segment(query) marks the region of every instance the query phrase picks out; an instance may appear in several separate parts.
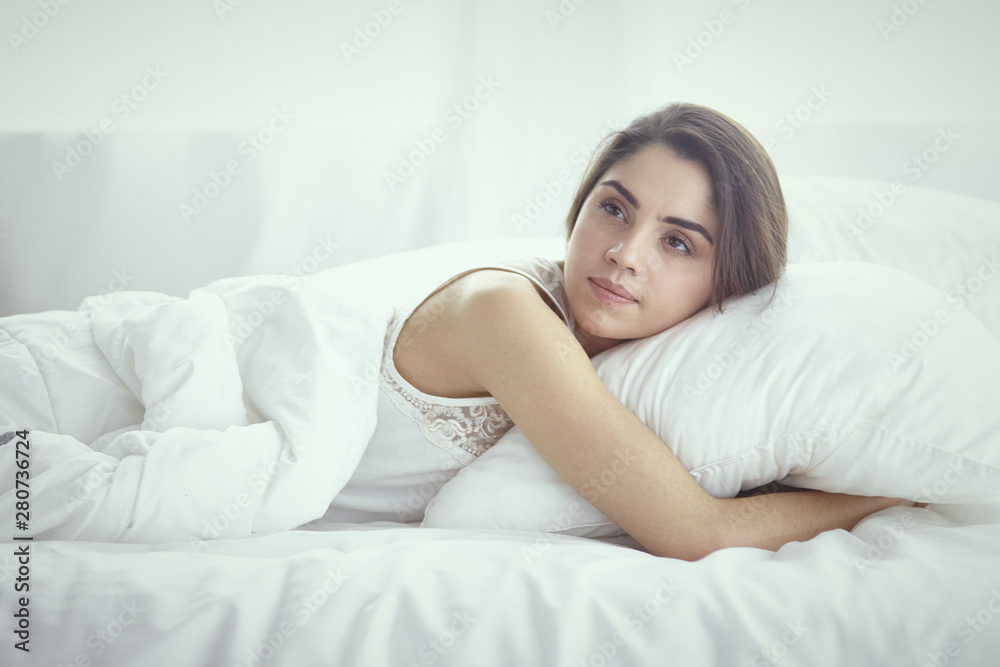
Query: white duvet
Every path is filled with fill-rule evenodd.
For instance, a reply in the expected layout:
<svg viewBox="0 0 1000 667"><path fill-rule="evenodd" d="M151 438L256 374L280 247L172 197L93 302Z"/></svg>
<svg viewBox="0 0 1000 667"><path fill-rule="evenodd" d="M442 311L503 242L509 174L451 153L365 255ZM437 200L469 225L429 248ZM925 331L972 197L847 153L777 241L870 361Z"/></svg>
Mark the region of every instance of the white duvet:
<svg viewBox="0 0 1000 667"><path fill-rule="evenodd" d="M238 536L291 529L321 516L352 474L373 431L378 388L375 379L392 305L352 298L349 291L276 277L221 280L182 299L152 292L121 292L87 298L78 310L5 318L0 326L3 372L8 385L0 395L0 415L6 430L30 429L30 534L37 538L150 543ZM0 516L15 517L15 448L0 448Z"/></svg>

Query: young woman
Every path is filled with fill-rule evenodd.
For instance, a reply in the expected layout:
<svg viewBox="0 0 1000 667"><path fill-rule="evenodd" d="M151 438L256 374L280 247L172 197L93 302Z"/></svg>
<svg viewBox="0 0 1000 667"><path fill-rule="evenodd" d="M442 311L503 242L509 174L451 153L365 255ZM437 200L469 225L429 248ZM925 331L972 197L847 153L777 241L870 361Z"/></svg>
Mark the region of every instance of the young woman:
<svg viewBox="0 0 1000 667"><path fill-rule="evenodd" d="M610 136L585 175L567 218L568 242L564 263L541 259L469 270L451 279L414 307L398 312L386 338L378 428L359 469L331 508L335 518L388 518L368 513L375 496L402 521L419 517L436 488L516 424L562 479L579 491L623 459L633 462L592 503L655 555L695 560L728 545L773 548L835 528L849 529L868 514L909 500L801 491L719 500L704 492L668 447L604 387L589 358L622 342L659 333L707 307L721 307L722 299L750 292L777 280L785 261L787 216L777 175L764 149L742 126L714 110L690 104L675 104L635 120L629 127ZM392 482L381 477L387 464L396 470Z"/></svg>

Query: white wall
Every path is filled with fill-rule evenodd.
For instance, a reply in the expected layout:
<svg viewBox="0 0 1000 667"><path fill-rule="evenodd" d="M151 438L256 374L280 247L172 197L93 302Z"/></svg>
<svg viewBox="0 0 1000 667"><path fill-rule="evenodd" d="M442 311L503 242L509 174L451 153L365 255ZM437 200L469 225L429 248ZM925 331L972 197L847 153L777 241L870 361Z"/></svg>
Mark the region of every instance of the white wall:
<svg viewBox="0 0 1000 667"><path fill-rule="evenodd" d="M115 287L115 273L131 276L128 289L155 289L177 295L220 276L292 271L307 257L325 256L322 267L453 240L557 234L589 148L606 130L669 101L686 100L711 105L741 121L767 144L781 173L893 179L1000 200L1000 50L994 37L1000 6L987 0L796 2L789 0L719 0L712 2L477 2L413 0L338 3L303 0L180 0L169 3L116 0L6 0L0 17L0 235L0 314L75 307L82 296ZM390 188L384 174L433 136L444 141L403 181ZM239 170L197 216L183 211L230 161ZM52 166L103 126L101 142L70 171ZM350 60L341 48L375 19L392 19ZM259 152L249 150L246 137L266 131L273 119L274 140ZM514 216L533 213L526 200L547 204L547 192L561 191L525 226ZM926 152L937 160L925 170L915 170L913 158ZM939 131L953 138L943 153L933 148ZM459 118L451 107L465 103L476 109Z"/></svg>

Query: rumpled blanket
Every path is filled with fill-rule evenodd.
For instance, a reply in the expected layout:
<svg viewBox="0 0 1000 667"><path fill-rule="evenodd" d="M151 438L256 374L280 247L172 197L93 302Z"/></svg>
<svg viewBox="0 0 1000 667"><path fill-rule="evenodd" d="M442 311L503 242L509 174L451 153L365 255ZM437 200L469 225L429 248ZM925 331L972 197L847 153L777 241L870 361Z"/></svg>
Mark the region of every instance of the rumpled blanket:
<svg viewBox="0 0 1000 667"><path fill-rule="evenodd" d="M329 282L289 281L285 275L222 279L180 298L154 292L126 291L87 297L77 311L57 311L0 318L0 432L29 429L27 448L15 454L16 437L0 447L0 516L11 518L28 491L30 514L25 534L37 538L153 543L239 536L288 530L322 516L355 469L375 428L379 368L385 332L392 314L391 303ZM20 495L15 481L18 470L29 471L21 476Z"/></svg>

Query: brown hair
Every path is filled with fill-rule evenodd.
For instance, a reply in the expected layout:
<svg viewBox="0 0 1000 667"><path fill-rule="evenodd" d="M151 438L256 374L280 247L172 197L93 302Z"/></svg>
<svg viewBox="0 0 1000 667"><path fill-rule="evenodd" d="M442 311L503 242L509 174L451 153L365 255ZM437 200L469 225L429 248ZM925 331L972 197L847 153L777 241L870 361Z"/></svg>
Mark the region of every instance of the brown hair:
<svg viewBox="0 0 1000 667"><path fill-rule="evenodd" d="M711 300L721 311L723 298L749 293L777 280L786 261L786 250L788 217L778 177L773 164L760 142L742 126L730 118L710 108L688 103L674 103L636 119L629 126L606 137L600 149L591 160L566 219L568 240L586 199L602 176L618 162L635 154L649 144L662 144L672 149L679 158L699 163L706 169L712 183L712 203L719 221L719 237L716 248Z"/></svg>

